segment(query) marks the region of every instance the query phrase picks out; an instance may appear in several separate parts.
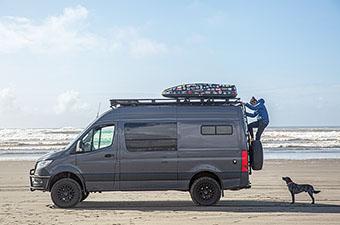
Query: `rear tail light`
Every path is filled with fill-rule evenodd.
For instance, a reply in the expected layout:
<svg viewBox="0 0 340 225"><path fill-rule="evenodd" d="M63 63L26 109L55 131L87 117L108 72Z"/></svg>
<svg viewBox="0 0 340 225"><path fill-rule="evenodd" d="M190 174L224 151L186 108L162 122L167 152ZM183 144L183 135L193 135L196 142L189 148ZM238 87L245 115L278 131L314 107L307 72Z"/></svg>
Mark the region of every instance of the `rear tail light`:
<svg viewBox="0 0 340 225"><path fill-rule="evenodd" d="M242 159L241 167L241 171L244 172L248 172L248 151L246 150L242 150L241 161Z"/></svg>

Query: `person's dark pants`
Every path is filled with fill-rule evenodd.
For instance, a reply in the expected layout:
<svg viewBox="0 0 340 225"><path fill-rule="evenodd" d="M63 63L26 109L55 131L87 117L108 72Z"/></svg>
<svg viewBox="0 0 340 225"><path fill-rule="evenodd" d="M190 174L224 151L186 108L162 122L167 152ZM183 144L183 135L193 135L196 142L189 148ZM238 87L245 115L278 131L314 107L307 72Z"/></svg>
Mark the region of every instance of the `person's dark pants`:
<svg viewBox="0 0 340 225"><path fill-rule="evenodd" d="M258 120L258 121L250 123L249 125L248 123L248 130L252 138L254 139L254 135L253 128L257 128L256 136L256 140L260 140L262 134L264 130L268 125L268 123L267 123L262 120Z"/></svg>

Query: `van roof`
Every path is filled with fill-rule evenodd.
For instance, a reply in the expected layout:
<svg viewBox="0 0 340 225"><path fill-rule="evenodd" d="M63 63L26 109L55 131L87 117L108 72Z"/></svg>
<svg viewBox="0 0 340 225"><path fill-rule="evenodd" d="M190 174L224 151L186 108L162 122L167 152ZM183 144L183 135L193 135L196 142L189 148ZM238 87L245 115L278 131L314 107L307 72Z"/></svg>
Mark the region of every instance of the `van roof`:
<svg viewBox="0 0 340 225"><path fill-rule="evenodd" d="M232 120L243 120L245 115L244 112L244 108L240 102L236 103L221 102L219 101L207 102L201 103L200 101L180 102L173 101L171 102L167 101L163 102L148 100L146 102L125 102L114 100L122 104L114 105L107 115L102 118L105 120L113 120L111 119L128 121L145 120L174 120L207 120L211 121Z"/></svg>

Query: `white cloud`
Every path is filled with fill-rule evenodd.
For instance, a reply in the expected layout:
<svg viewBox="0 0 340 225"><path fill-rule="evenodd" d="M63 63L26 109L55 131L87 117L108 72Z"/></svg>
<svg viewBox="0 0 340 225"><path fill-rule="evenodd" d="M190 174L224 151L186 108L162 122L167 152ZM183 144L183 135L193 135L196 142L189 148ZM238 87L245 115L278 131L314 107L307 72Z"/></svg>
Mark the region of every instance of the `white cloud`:
<svg viewBox="0 0 340 225"><path fill-rule="evenodd" d="M89 11L84 7L79 5L75 7L65 8L62 14L45 18L42 22L38 23L28 18L20 17L0 17L0 53L14 53L23 50L28 50L33 53L64 53L88 50L105 51L113 52L118 49L122 49L124 52L128 52L131 57L138 58L156 56L167 52L168 48L164 43L143 36L140 29L135 27L125 27L113 29L113 32L107 35L101 35L88 31L88 19Z"/></svg>
<svg viewBox="0 0 340 225"><path fill-rule="evenodd" d="M87 110L89 106L86 102L82 102L82 101L79 96L79 92L78 92L74 90L70 90L60 94L57 98L57 103L55 107L54 108L56 114L60 114L68 112L78 112L82 111Z"/></svg>
<svg viewBox="0 0 340 225"><path fill-rule="evenodd" d="M58 16L52 16L48 17L40 23L36 23L29 18L17 17L4 17L0 18L0 52L7 53L15 52L23 49L27 49L33 52L43 53L60 52L91 49L99 45L99 37L85 30L86 24L86 20L88 16L88 10L82 6L77 6L73 8L65 8L62 14Z"/></svg>
<svg viewBox="0 0 340 225"><path fill-rule="evenodd" d="M138 58L143 58L147 57L156 56L167 53L169 48L165 43L154 40L144 37L141 33L141 29L134 27L129 27L121 28L117 28L113 29L112 33L112 37L111 46L115 49L123 49L127 51L131 57Z"/></svg>
<svg viewBox="0 0 340 225"><path fill-rule="evenodd" d="M2 88L4 89L0 89L0 113L3 114L11 113L19 109L16 103L16 96L15 92L13 88Z"/></svg>

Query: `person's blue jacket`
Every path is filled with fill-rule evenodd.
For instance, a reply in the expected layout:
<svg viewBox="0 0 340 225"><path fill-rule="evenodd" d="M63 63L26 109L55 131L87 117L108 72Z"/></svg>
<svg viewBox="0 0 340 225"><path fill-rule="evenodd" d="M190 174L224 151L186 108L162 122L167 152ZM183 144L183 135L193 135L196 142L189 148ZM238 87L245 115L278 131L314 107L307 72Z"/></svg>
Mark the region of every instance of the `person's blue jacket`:
<svg viewBox="0 0 340 225"><path fill-rule="evenodd" d="M269 123L269 118L267 110L264 104L266 102L262 99L259 99L256 105L252 105L248 103L247 103L244 105L255 112L251 113L246 112L246 115L249 117L253 117L251 118L257 117L257 120L261 120L262 119L265 123Z"/></svg>

